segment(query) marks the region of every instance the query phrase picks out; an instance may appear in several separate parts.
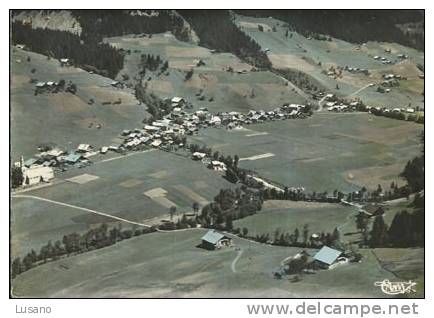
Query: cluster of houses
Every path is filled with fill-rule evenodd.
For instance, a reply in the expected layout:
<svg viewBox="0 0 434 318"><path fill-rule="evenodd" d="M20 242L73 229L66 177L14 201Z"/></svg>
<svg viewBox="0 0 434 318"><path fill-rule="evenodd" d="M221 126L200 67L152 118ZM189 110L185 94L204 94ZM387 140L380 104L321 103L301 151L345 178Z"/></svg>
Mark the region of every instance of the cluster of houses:
<svg viewBox="0 0 434 318"><path fill-rule="evenodd" d="M269 120L282 120L290 118L300 118L305 117L304 112L306 105L292 104L286 104L271 111L257 110L252 110L245 114L238 112L223 112L215 114L210 113L207 108L203 107L194 112L186 112L184 109L187 103L182 97L173 97L171 100L172 111L161 119L153 121L140 129L126 130L122 132L123 141L121 143L113 144L104 149L116 151L123 150L131 150L142 145L148 145L158 148L165 148L176 144L182 147L185 141L185 135L190 135L197 134L200 129L211 127L224 127L231 129L242 127L242 125L246 125L263 122ZM223 170L226 168L221 164L215 161L214 165L216 170Z"/></svg>
<svg viewBox="0 0 434 318"><path fill-rule="evenodd" d="M391 113L404 113L413 114L415 113L415 109L410 107L406 108L395 108L391 109L384 107L365 106L366 111L369 112L374 113L372 112Z"/></svg>
<svg viewBox="0 0 434 318"><path fill-rule="evenodd" d="M90 145L86 144L80 144L75 151L66 151L58 147L47 149L36 154L32 157L26 160L24 160L22 156L20 162L14 162L15 167L21 168L24 180L22 185L34 185L43 182L47 182L54 178L54 170L56 169L65 171L69 167L74 166L80 168L82 168L92 163L88 158L96 154L96 153Z"/></svg>
<svg viewBox="0 0 434 318"><path fill-rule="evenodd" d="M399 82L402 79L406 79L404 76L404 78L399 75L391 74L383 74L383 76L382 76L384 80L381 84L383 87L395 87L400 85Z"/></svg>
<svg viewBox="0 0 434 318"><path fill-rule="evenodd" d="M63 80L58 81L60 82L50 81L40 81L36 82L35 87L35 92L40 94L41 93L56 93L60 91L64 91L73 93L73 95L76 91L76 85L74 84L70 81L65 85L65 81Z"/></svg>
<svg viewBox="0 0 434 318"><path fill-rule="evenodd" d="M17 162L13 165L21 169L22 174L23 178L23 186L29 186L41 183L42 182L48 182L54 178L54 173L53 169L47 166L35 164L33 160L24 161L24 157L21 157L19 162Z"/></svg>
<svg viewBox="0 0 434 318"><path fill-rule="evenodd" d="M330 93L325 95L325 99L326 101L325 106L328 111L337 112L346 112L353 111L357 110L361 103L360 101L356 101L348 102L338 98L336 95Z"/></svg>
<svg viewBox="0 0 434 318"><path fill-rule="evenodd" d="M317 270L325 270L332 269L338 266L352 262L356 262L361 261L350 251L343 252L337 249L328 246L324 246L316 252L307 251L303 250L295 255L284 260L282 266L273 272L274 278L280 279L285 275L289 275L303 273L313 273Z"/></svg>
<svg viewBox="0 0 434 318"><path fill-rule="evenodd" d="M58 90L59 86L59 83L57 82L52 81L44 82L40 81L35 84L36 91L37 89L38 91L39 92L46 91L48 92Z"/></svg>
<svg viewBox="0 0 434 318"><path fill-rule="evenodd" d="M393 64L393 62L392 61L385 57L380 57L382 56L375 55L373 58L374 60L381 61L382 64Z"/></svg>
<svg viewBox="0 0 434 318"><path fill-rule="evenodd" d="M209 121L210 125L223 125L227 127L225 128L231 129L245 125L259 123L267 121L282 120L294 118L305 118L306 116L305 111L306 105L294 104L285 104L282 106L274 109L270 111L260 110L251 110L247 113L234 112L226 112L220 113L211 117Z"/></svg>
<svg viewBox="0 0 434 318"><path fill-rule="evenodd" d="M353 101L349 103L338 102L332 101L334 102L328 102L326 103L327 109L328 111L337 112L345 112L356 111L360 105L361 104L360 101Z"/></svg>
<svg viewBox="0 0 434 318"><path fill-rule="evenodd" d="M385 57L377 55L376 55L372 58L378 61L380 61L384 64L392 64L395 62L393 62L389 59ZM407 59L410 57L406 54L401 53L396 55L398 59L405 60L403 59ZM391 49L390 48L386 48L384 51L389 54L391 53Z"/></svg>
<svg viewBox="0 0 434 318"><path fill-rule="evenodd" d="M110 145L101 147L99 151L95 150L88 144L81 144L73 151L66 151L58 147L48 148L22 163L16 163L27 171L33 170L32 180L47 181L53 173L54 169L65 171L70 166L81 168L91 164L90 157L100 153L104 154L111 151L124 153L128 151L139 150L146 146L163 149L168 149L176 145L183 147L186 141L185 135L197 134L201 128L224 126L228 129L238 128L245 124L259 123L268 120L281 120L289 118L298 118L304 116L305 105L291 104L286 104L271 111L257 110L252 110L245 114L238 112L224 112L212 115L205 107L193 112L187 112L183 110L187 103L182 97L173 97L171 101L172 111L161 119L152 121L141 128L122 131L118 140ZM207 158L205 153L193 153L193 159L200 160L207 160L207 165L211 168L218 171L226 171L225 163ZM41 87L58 85L58 83L50 82L36 86Z"/></svg>
<svg viewBox="0 0 434 318"><path fill-rule="evenodd" d="M191 157L193 160L200 161L206 165L207 165L207 167L216 171L226 171L227 169L226 165L225 163L218 160L211 160L211 159L206 153L198 152L194 152Z"/></svg>
<svg viewBox="0 0 434 318"><path fill-rule="evenodd" d="M356 67L345 66L344 68L340 67L344 70L354 74L363 74L368 76L370 73L368 69L367 69Z"/></svg>

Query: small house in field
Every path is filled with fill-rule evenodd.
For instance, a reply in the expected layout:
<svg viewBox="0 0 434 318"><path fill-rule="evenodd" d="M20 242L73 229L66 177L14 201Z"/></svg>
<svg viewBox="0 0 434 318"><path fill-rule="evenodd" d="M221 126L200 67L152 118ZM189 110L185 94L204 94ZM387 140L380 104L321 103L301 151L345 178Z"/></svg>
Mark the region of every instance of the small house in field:
<svg viewBox="0 0 434 318"><path fill-rule="evenodd" d="M338 258L342 253L343 252L334 249L327 246L323 246L313 257L317 266L327 269L336 262Z"/></svg>
<svg viewBox="0 0 434 318"><path fill-rule="evenodd" d="M215 160L211 161L211 165L210 163L212 169L218 171L225 171L227 170L226 165L226 164L220 161Z"/></svg>
<svg viewBox="0 0 434 318"><path fill-rule="evenodd" d="M205 156L206 158L206 154L204 153L198 152L196 152L192 154L192 159L195 160L202 160Z"/></svg>
<svg viewBox="0 0 434 318"><path fill-rule="evenodd" d="M88 144L80 144L77 148L77 152L81 152L82 153L91 151L92 147Z"/></svg>
<svg viewBox="0 0 434 318"><path fill-rule="evenodd" d="M219 249L226 246L231 246L232 244L232 239L229 237L225 236L225 235L214 230L209 230L202 238L201 248L202 247L210 250Z"/></svg>
<svg viewBox="0 0 434 318"><path fill-rule="evenodd" d="M177 107L181 107L182 108L184 106L185 102L184 98L180 97L173 97L171 100L171 104L173 108Z"/></svg>
<svg viewBox="0 0 434 318"><path fill-rule="evenodd" d="M71 60L68 58L61 58L60 61L61 66L70 66L71 64Z"/></svg>

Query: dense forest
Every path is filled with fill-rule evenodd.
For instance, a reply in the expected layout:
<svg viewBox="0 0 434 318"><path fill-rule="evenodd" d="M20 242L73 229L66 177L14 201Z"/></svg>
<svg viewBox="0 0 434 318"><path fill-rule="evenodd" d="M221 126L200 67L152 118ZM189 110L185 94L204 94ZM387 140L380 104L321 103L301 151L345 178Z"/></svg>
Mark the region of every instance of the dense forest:
<svg viewBox="0 0 434 318"><path fill-rule="evenodd" d="M191 25L200 39L200 45L220 51L232 53L244 61L261 69L267 69L271 67L271 63L268 58L265 52L262 51L260 46L251 38L243 32L234 24L232 16L228 10L178 10L179 14L183 16L186 21Z"/></svg>
<svg viewBox="0 0 434 318"><path fill-rule="evenodd" d="M287 23L291 29L305 36L313 36L316 34L326 34L347 41L355 43L362 43L368 41L376 41L395 42L421 50L424 50L424 32L408 32L398 25L414 22L424 22L424 13L420 10L236 10L235 12L242 15L260 17L271 17L282 20Z"/></svg>
<svg viewBox="0 0 434 318"><path fill-rule="evenodd" d="M72 10L71 12L79 22L83 30L81 35L82 39L88 42L100 42L103 37L121 36L127 34L150 34L163 33L167 31L174 30L175 34L179 33L184 24L183 19L169 10L140 10L140 13L136 10Z"/></svg>
<svg viewBox="0 0 434 318"><path fill-rule="evenodd" d="M400 248L413 247L423 247L425 242L425 211L424 196L417 193L411 205L414 209L413 213L406 210L402 210L395 215L389 227L385 222L382 216L377 216L374 220L368 241L365 241L365 244L373 248L380 247L396 247Z"/></svg>
<svg viewBox="0 0 434 318"><path fill-rule="evenodd" d="M69 32L46 29L33 29L29 26L25 26L19 22L12 23L12 44L23 44L31 51L59 59L64 58L68 58L72 59L74 64L86 69L95 68L98 73L113 79L123 67L124 56L119 51L107 44L92 42L84 42L76 35Z"/></svg>
<svg viewBox="0 0 434 318"><path fill-rule="evenodd" d="M79 21L83 32L78 36L68 32L45 29L33 29L29 26L16 22L12 26L12 40L14 44L18 43L24 44L32 51L57 58L71 58L77 66L94 71L109 77L114 78L123 67L123 53L101 42L104 37L118 36L128 34L153 34L171 31L182 40L184 36L184 20L178 15L174 14L169 10L161 10L157 11L151 10L71 10L72 15ZM13 11L16 14L20 11Z"/></svg>

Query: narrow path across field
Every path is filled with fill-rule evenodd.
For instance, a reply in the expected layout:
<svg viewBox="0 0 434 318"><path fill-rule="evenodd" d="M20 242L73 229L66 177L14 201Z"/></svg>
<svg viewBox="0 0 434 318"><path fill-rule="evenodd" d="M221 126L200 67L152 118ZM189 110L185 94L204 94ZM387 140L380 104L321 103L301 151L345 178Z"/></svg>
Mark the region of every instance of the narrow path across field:
<svg viewBox="0 0 434 318"><path fill-rule="evenodd" d="M58 205L73 208L84 211L103 216L128 223L147 227L151 227L151 226L141 223L133 221L118 217L113 215L98 211L78 206L65 203L48 199L41 197L29 195L23 195L17 194L19 195L12 195L13 198L28 198L41 201L47 202Z"/></svg>
<svg viewBox="0 0 434 318"><path fill-rule="evenodd" d="M239 259L243 253L243 251L241 248L239 251L238 249L237 255L233 261L232 261L231 265L231 269L233 273L234 273L238 272L236 270L236 264Z"/></svg>
<svg viewBox="0 0 434 318"><path fill-rule="evenodd" d="M347 96L350 97L354 96L356 95L367 88L370 87L370 84L368 84L358 90Z"/></svg>
<svg viewBox="0 0 434 318"><path fill-rule="evenodd" d="M348 214L346 218L346 222L338 226L337 225L337 229L340 233L341 232L343 227L347 226L353 219L357 213L358 212L356 212Z"/></svg>
<svg viewBox="0 0 434 318"><path fill-rule="evenodd" d="M149 228L153 227L150 225L130 220L119 217L114 215L99 211L65 203L37 196L27 195L15 194L17 195L12 195L12 198L27 198L47 202L58 205L76 209L103 216L113 219L131 224L137 225ZM157 232L167 233L172 232L180 232L190 230L196 230L201 228L190 228L174 230L163 230L156 228Z"/></svg>
<svg viewBox="0 0 434 318"><path fill-rule="evenodd" d="M111 158L105 159L98 161L94 162L94 164L98 164L106 162L108 162L124 158L132 156L143 153L152 152L157 150L155 149L149 149L142 151L138 152L134 152L127 154Z"/></svg>

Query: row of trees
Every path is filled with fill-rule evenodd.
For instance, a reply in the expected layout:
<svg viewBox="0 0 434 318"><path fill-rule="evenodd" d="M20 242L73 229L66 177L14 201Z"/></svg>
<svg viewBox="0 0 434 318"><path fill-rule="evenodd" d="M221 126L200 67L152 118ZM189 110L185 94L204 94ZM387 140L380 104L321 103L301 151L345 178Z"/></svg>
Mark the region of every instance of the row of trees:
<svg viewBox="0 0 434 318"><path fill-rule="evenodd" d="M301 231L296 227L293 233L285 232L280 232L277 228L273 234L271 238L269 233L258 235L251 238L259 242L264 243L268 243L273 245L284 246L298 247L307 248L317 248L325 245L330 246L336 247L336 248L340 247L340 233L336 227L332 232L321 232L320 234L314 233L315 235L311 234L308 224L305 224Z"/></svg>
<svg viewBox="0 0 434 318"><path fill-rule="evenodd" d="M155 228L131 229L122 230L121 225L109 229L105 222L97 228L91 229L84 233L80 234L75 232L70 234L64 235L62 240L58 240L53 243L51 240L46 244L42 246L38 253L33 249L22 258L18 257L13 260L12 265L12 279L21 273L41 264L58 259L61 257L90 251L112 245L118 242L132 237L154 232Z"/></svg>
<svg viewBox="0 0 434 318"><path fill-rule="evenodd" d="M243 32L233 23L233 18L228 10L178 10L179 14L191 25L200 39L200 44L209 48L225 52L230 52L246 62L255 66L261 69L268 69L272 66L267 55L262 50L258 43Z"/></svg>
<svg viewBox="0 0 434 318"><path fill-rule="evenodd" d="M152 122L156 120L162 119L164 115L169 114L172 108L170 100L163 100L154 94L152 93L148 93L143 85L141 81L135 85L135 96L139 101L147 106L147 112L152 116L148 119L144 119L144 122Z"/></svg>
<svg viewBox="0 0 434 318"><path fill-rule="evenodd" d="M305 73L300 71L296 71L288 68L289 69L273 69L273 71L292 83L307 93L316 94L320 93L320 92L324 93L325 89L319 82L309 75Z"/></svg>

